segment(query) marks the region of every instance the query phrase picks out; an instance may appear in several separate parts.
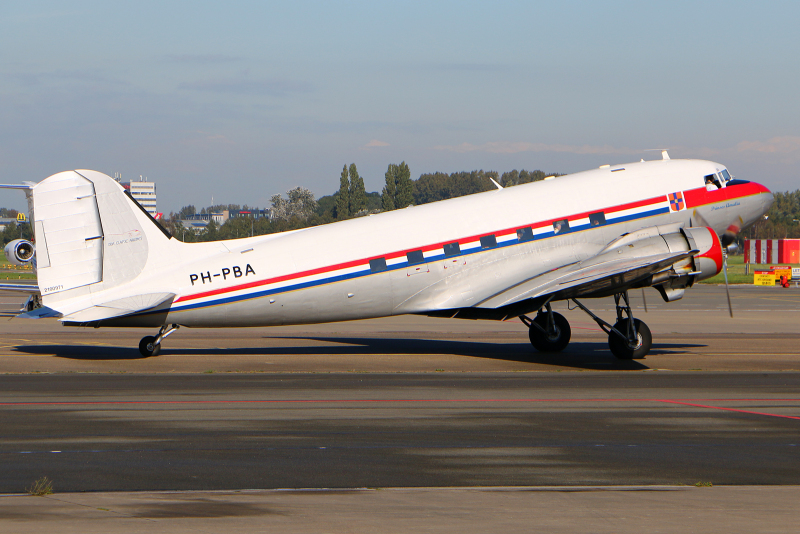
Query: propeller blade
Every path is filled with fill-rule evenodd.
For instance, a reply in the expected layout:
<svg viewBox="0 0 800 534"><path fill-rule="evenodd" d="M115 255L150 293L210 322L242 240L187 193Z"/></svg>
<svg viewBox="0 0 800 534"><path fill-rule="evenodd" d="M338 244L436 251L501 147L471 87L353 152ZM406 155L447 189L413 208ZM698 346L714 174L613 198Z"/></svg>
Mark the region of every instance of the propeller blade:
<svg viewBox="0 0 800 534"><path fill-rule="evenodd" d="M743 225L743 220L741 216L738 217L738 221L730 224L721 237L722 246L727 248L729 246L735 241Z"/></svg>
<svg viewBox="0 0 800 534"><path fill-rule="evenodd" d="M645 312L646 314L648 312L647 308L644 286L642 289L642 295L644 307Z"/></svg>
<svg viewBox="0 0 800 534"><path fill-rule="evenodd" d="M733 318L732 306L731 301L728 283L727 268L727 253L723 247L723 272L724 276L726 293L729 310L730 317Z"/></svg>

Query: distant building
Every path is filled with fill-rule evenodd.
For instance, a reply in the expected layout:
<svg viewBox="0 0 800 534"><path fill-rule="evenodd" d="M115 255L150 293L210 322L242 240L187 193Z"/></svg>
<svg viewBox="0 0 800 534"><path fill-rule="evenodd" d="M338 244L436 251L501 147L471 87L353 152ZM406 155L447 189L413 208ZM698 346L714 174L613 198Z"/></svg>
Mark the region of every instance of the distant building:
<svg viewBox="0 0 800 534"><path fill-rule="evenodd" d="M205 230L208 224L208 220L189 218L191 219L184 219L179 221L182 226L184 230L188 230L192 231L196 234L198 234Z"/></svg>
<svg viewBox="0 0 800 534"><path fill-rule="evenodd" d="M265 217L271 219L271 208L259 209L255 208L255 209L248 210L230 211L229 218L238 218L245 217L257 219Z"/></svg>
<svg viewBox="0 0 800 534"><path fill-rule="evenodd" d="M188 221L203 222L207 223L212 220L219 226L223 225L229 218L229 214L228 210L223 210L222 212L208 213L197 213L193 215L188 216L183 220Z"/></svg>
<svg viewBox="0 0 800 534"><path fill-rule="evenodd" d="M131 193L131 196L151 215L155 218L157 216L156 187L154 182L145 181L146 179L141 181L125 182L120 182L120 185Z"/></svg>

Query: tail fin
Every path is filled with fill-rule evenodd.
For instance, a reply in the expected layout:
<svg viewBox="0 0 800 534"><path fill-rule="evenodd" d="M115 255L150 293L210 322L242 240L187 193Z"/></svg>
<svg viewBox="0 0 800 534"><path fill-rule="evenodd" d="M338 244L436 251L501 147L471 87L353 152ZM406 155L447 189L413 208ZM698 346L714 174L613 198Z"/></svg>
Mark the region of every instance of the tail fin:
<svg viewBox="0 0 800 534"><path fill-rule="evenodd" d="M105 174L88 170L78 170L58 173L36 184L32 189L31 217L34 227L37 278L44 305L56 309L59 302L78 297L83 297L130 282L144 270L151 254L171 245L171 236L136 203L117 182Z"/></svg>

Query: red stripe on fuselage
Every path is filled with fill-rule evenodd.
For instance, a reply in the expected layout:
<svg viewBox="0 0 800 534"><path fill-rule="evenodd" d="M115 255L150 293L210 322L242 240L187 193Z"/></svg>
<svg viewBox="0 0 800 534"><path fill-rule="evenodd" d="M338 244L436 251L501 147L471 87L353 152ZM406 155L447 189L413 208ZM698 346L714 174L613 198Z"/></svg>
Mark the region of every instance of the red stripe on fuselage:
<svg viewBox="0 0 800 534"><path fill-rule="evenodd" d="M754 182L747 182L738 184L720 189L709 191L704 187L684 191L684 198L687 204L687 208L695 208L701 206L752 196L763 193L770 193L769 189L762 185Z"/></svg>

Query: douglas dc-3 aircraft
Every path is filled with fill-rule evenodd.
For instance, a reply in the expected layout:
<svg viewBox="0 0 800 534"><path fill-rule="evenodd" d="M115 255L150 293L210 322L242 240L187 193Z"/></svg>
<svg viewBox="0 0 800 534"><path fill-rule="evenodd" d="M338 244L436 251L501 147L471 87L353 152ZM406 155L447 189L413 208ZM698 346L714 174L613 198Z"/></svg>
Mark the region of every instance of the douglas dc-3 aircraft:
<svg viewBox="0 0 800 534"><path fill-rule="evenodd" d="M611 352L620 359L644 358L653 342L648 326L632 316L627 291L652 285L666 302L680 299L688 286L720 272L736 232L760 219L774 200L770 191L760 184L732 178L724 166L705 160L670 160L665 150L661 160L610 166L522 185L467 196L290 232L218 242L183 243L171 237L115 180L99 172L87 170L63 171L37 183L0 187L22 189L27 195L34 243L18 240L7 245L6 257L18 264L33 262L39 286L3 285L0 289L32 292L20 318L58 317L67 326L159 328L157 335L142 338L139 348L144 357L158 355L162 341L180 327L237 327L319 323L408 314L471 319L503 320L519 317L528 328L533 348L550 352L564 350L570 339L570 323L550 307L554 301L571 300L607 332ZM613 325L597 317L580 300L614 295L617 316Z"/></svg>

